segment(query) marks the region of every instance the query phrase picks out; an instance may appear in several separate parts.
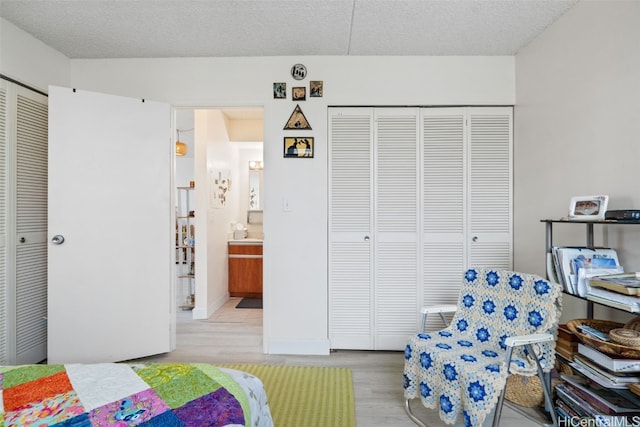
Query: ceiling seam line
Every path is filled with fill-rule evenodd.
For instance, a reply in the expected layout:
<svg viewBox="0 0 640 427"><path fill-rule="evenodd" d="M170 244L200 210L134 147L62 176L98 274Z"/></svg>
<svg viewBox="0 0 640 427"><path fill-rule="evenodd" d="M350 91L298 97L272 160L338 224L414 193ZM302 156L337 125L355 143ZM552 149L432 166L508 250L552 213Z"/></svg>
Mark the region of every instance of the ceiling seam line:
<svg viewBox="0 0 640 427"><path fill-rule="evenodd" d="M353 25L355 14L355 6L356 0L352 0L352 12L350 21L349 34L347 52L347 56L351 55L350 54L353 30Z"/></svg>

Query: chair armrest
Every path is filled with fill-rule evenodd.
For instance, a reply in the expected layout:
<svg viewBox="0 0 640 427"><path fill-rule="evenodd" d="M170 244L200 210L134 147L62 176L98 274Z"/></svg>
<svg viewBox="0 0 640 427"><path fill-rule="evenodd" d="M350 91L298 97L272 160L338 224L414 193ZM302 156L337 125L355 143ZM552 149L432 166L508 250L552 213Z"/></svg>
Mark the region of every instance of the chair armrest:
<svg viewBox="0 0 640 427"><path fill-rule="evenodd" d="M421 314L425 314L448 313L457 311L457 306L455 305L433 305L435 306L431 306L423 307L421 310Z"/></svg>
<svg viewBox="0 0 640 427"><path fill-rule="evenodd" d="M554 340L554 335L547 333L543 333L541 334L532 334L528 335L516 336L509 337L505 339L505 346L510 347L525 345L529 344L546 342Z"/></svg>

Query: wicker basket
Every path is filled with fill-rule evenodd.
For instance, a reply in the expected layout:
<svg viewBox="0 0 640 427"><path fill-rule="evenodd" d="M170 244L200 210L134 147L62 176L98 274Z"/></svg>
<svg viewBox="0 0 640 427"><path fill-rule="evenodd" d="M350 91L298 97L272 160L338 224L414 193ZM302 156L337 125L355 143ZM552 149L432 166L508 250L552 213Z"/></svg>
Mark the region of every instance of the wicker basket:
<svg viewBox="0 0 640 427"><path fill-rule="evenodd" d="M632 329L622 328L618 328L616 329L612 329L609 333L609 337L615 342L626 346L640 349L640 332Z"/></svg>
<svg viewBox="0 0 640 427"><path fill-rule="evenodd" d="M510 375L507 379L505 394L505 398L511 402L521 406L531 408L541 406L544 402L544 393L539 376L534 376ZM551 389L554 390L556 385L561 381L552 377L552 385Z"/></svg>
<svg viewBox="0 0 640 427"><path fill-rule="evenodd" d="M590 346L601 352L618 357L631 358L636 359L640 358L640 347L633 347L621 344L611 341L604 341L587 335L581 332L579 325L586 325L608 334L612 330L622 328L625 326L621 323L611 321L592 319L574 319L567 322L567 326L579 339L584 344Z"/></svg>
<svg viewBox="0 0 640 427"><path fill-rule="evenodd" d="M638 331L640 331L640 316L636 316L633 318L625 324L624 328L626 329L630 329Z"/></svg>

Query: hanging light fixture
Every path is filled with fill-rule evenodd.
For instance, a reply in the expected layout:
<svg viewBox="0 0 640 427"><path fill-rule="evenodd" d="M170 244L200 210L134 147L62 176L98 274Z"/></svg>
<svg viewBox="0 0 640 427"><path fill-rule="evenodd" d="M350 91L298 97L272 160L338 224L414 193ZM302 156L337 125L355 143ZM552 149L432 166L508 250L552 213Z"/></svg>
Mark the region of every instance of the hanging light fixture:
<svg viewBox="0 0 640 427"><path fill-rule="evenodd" d="M177 140L175 144L175 154L178 156L183 156L187 154L187 144L180 141L180 130L177 129Z"/></svg>

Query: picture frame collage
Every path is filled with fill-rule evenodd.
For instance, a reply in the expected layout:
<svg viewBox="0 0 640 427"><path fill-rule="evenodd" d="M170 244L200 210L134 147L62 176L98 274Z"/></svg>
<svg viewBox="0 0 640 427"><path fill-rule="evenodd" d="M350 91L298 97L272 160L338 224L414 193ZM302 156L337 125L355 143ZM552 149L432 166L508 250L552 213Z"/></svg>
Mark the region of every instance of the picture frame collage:
<svg viewBox="0 0 640 427"><path fill-rule="evenodd" d="M323 96L324 88L323 80L313 80L309 81L309 86L298 84L307 77L307 68L302 64L294 64L290 71L291 77L297 82L291 88L291 100L298 102L305 101L309 98L318 98ZM300 134L295 136L283 136L283 158L314 158L314 137ZM283 128L284 131L292 130L299 131L305 131L312 130L312 127L301 109L300 104L297 104ZM287 100L287 82L273 82L273 98Z"/></svg>

